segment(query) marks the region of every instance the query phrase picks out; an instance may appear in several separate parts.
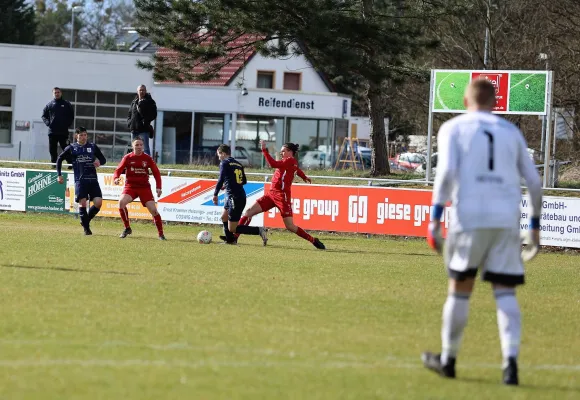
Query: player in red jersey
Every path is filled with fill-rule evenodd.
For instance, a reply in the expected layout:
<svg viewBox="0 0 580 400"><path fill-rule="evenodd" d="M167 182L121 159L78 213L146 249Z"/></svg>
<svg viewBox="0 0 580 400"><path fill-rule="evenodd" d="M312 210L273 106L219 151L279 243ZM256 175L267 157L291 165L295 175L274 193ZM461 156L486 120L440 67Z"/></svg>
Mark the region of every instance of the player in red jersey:
<svg viewBox="0 0 580 400"><path fill-rule="evenodd" d="M294 233L313 244L318 249L324 250L325 246L318 238L314 238L302 229L294 224L291 200L291 188L294 177L297 175L307 183L311 183L311 181L298 166L298 162L294 156L298 152L299 144L287 143L283 145L280 152L282 160L276 161L269 153L266 147L266 142L261 141L261 146L262 152L268 163L271 167L276 168L275 172L273 176L269 193L260 198L245 212L243 217L239 220L239 225L248 225L254 215L270 210L274 207L278 208L282 216L286 229Z"/></svg>
<svg viewBox="0 0 580 400"><path fill-rule="evenodd" d="M120 176L124 171L126 175L126 182L119 203L119 212L125 227L124 231L121 233L120 238L124 238L133 233L129 223L129 216L126 206L135 199L139 198L143 206L147 208L151 214L158 231L159 239L166 240L164 235L161 217L157 210L156 205L149 181L149 169L151 169L156 182L156 190L158 198L161 194L162 190L162 184L160 172L153 159L143 151L144 147L144 143L141 137L136 137L132 142L133 152L125 155L114 173L114 184L118 185L120 181Z"/></svg>

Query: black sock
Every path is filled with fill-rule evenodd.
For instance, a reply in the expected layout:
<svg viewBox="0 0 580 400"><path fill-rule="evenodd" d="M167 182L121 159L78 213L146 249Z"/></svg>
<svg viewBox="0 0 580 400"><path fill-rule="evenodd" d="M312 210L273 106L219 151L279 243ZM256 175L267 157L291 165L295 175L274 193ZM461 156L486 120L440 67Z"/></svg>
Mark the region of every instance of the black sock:
<svg viewBox="0 0 580 400"><path fill-rule="evenodd" d="M90 222L98 213L99 213L100 209L93 205L94 206L91 206L88 213L88 218Z"/></svg>
<svg viewBox="0 0 580 400"><path fill-rule="evenodd" d="M231 231L229 229L227 220L226 222L222 221L223 225L223 230L226 237L226 239L228 242L236 240L235 239L235 237Z"/></svg>
<svg viewBox="0 0 580 400"><path fill-rule="evenodd" d="M260 235L259 227L253 226L242 225L238 225L236 229L236 233L242 234L255 235Z"/></svg>
<svg viewBox="0 0 580 400"><path fill-rule="evenodd" d="M88 218L87 211L86 207L79 207L79 215L81 222L82 226L86 229L88 226L88 222L89 222Z"/></svg>

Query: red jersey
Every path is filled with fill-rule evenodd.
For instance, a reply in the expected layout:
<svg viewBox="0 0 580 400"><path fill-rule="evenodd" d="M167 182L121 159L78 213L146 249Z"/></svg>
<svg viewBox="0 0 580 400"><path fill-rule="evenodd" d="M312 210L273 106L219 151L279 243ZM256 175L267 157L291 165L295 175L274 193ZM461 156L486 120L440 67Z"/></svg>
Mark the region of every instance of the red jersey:
<svg viewBox="0 0 580 400"><path fill-rule="evenodd" d="M293 157L289 157L280 161L275 160L268 152L267 150L263 150L263 153L267 161L271 167L276 168L276 170L273 176L270 190L275 190L282 191L289 195L291 194L291 186L296 174L305 181L307 177L304 173L298 166L297 160Z"/></svg>
<svg viewBox="0 0 580 400"><path fill-rule="evenodd" d="M150 187L149 178L149 169L151 169L156 182L156 188L161 189L162 187L160 171L151 157L145 153L137 155L132 152L126 155L125 155L114 173L114 179L119 177L125 171L126 177L125 187L132 188L137 188Z"/></svg>

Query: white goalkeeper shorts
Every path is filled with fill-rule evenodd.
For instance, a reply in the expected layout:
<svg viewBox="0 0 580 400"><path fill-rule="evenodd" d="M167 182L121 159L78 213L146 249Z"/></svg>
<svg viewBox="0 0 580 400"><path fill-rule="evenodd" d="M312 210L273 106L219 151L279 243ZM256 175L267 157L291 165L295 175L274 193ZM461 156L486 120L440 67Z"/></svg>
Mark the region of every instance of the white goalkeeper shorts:
<svg viewBox="0 0 580 400"><path fill-rule="evenodd" d="M483 280L508 286L514 286L524 283L524 268L521 256L522 247L519 229L505 229L480 229L462 232L448 232L445 248L445 263L450 278L458 280L475 277L479 269Z"/></svg>

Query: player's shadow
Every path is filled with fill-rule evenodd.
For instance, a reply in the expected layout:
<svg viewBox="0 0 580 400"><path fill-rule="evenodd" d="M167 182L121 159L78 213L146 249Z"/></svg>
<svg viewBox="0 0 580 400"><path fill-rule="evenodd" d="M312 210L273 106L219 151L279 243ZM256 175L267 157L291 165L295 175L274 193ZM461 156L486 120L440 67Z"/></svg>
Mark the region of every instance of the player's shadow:
<svg viewBox="0 0 580 400"><path fill-rule="evenodd" d="M566 393L576 392L580 393L580 387L570 387L554 385L528 384L521 384L513 388L528 389L538 391L556 391ZM485 384L497 386L504 386L502 383L495 379L491 380L491 379L468 377L461 377L456 380L471 383Z"/></svg>
<svg viewBox="0 0 580 400"><path fill-rule="evenodd" d="M6 268L26 269L43 270L48 270L64 272L94 273L95 274L105 274L128 275L139 275L141 274L130 272L117 271L105 270L102 271L98 270L89 270L74 268L61 267L57 267L43 266L45 267L37 266L15 265L10 265L2 264L1 267Z"/></svg>

